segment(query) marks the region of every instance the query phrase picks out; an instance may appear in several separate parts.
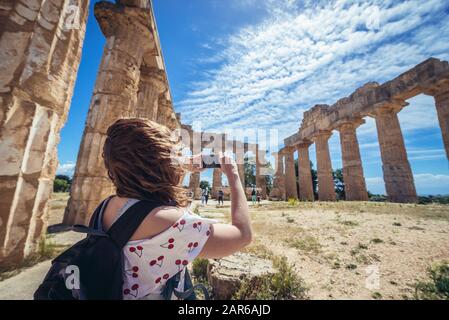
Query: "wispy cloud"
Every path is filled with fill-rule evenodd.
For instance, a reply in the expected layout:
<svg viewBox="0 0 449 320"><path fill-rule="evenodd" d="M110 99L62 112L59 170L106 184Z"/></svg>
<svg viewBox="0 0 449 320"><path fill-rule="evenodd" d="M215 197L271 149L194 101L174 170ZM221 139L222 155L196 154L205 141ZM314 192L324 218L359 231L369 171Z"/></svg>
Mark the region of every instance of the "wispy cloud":
<svg viewBox="0 0 449 320"><path fill-rule="evenodd" d="M183 113L183 118L188 122L200 117L207 129L239 128L244 127L279 128L281 137L291 134L299 127L303 112L316 103L332 103L350 93L365 82L388 80L432 55L442 58L449 58L449 19L437 19L449 5L443 0L396 2L398 1L335 1L322 4L314 1L266 1L265 6L272 8L273 14L260 24L245 28L220 40L225 44L225 48L210 59L215 62L222 61L212 69L208 69L185 99L176 103L177 108ZM419 122L411 116L405 120L406 128L411 128ZM241 2L241 6L250 7L254 1L249 0ZM421 116L427 115L420 108L414 108Z"/></svg>

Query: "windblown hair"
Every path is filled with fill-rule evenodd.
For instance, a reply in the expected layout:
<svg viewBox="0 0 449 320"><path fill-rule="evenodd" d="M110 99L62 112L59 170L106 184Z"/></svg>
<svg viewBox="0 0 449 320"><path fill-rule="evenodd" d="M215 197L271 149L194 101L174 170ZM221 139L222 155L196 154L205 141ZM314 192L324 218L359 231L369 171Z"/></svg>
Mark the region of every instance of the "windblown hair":
<svg viewBox="0 0 449 320"><path fill-rule="evenodd" d="M185 172L179 164L172 160L173 152L176 148L176 142L167 128L153 121L132 118L118 120L108 128L103 151L104 162L110 178L113 182L118 196L143 200L160 200L181 207L187 206L187 198L185 190L180 185Z"/></svg>

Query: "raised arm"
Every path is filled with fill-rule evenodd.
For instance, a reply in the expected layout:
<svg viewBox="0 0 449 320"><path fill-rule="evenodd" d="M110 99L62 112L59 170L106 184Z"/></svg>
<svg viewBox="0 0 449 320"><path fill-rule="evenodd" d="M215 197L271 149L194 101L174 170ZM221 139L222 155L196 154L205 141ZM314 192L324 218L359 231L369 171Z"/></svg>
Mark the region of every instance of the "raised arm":
<svg viewBox="0 0 449 320"><path fill-rule="evenodd" d="M231 191L231 224L214 224L212 227L212 232L207 242L203 248L199 256L205 258L221 258L232 254L242 249L252 241L252 232L249 214L249 210L245 193L239 177L237 166L232 158L221 156L220 158L222 171L227 177Z"/></svg>

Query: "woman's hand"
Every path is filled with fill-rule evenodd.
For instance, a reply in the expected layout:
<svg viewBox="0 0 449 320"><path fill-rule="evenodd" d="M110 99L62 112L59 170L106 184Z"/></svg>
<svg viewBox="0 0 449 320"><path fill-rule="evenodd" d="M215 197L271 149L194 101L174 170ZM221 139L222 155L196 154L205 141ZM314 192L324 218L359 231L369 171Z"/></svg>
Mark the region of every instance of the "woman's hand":
<svg viewBox="0 0 449 320"><path fill-rule="evenodd" d="M227 177L231 177L233 175L238 175L238 168L236 163L233 158L228 156L228 155L221 153L219 153L220 164L221 166L221 170Z"/></svg>

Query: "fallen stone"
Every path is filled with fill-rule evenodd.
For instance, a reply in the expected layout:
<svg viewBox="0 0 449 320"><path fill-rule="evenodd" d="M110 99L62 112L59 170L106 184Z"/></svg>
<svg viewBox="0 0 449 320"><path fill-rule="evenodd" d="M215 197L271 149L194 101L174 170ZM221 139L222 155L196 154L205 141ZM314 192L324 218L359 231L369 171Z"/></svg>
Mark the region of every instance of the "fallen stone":
<svg viewBox="0 0 449 320"><path fill-rule="evenodd" d="M242 253L238 253L222 259L209 260L209 264L207 272L208 281L211 287L212 287L214 299L221 300L226 300L231 299L234 294L238 291L243 281L248 280L267 274L276 273L270 260L260 258L250 254Z"/></svg>

